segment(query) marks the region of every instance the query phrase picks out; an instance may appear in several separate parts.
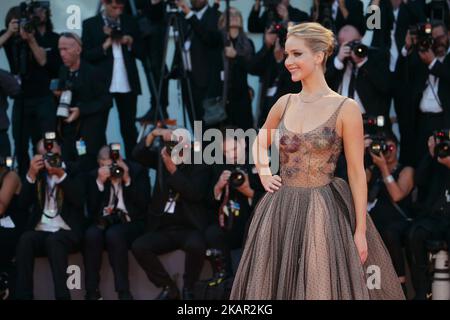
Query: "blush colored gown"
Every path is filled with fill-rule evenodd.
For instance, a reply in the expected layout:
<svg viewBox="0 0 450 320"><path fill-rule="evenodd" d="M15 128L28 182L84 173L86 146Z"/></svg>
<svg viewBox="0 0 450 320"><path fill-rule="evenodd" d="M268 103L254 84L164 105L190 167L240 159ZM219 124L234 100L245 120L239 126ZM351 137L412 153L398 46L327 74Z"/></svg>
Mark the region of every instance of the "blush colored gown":
<svg viewBox="0 0 450 320"><path fill-rule="evenodd" d="M305 133L292 132L286 128L285 117L288 107L299 107L288 102L283 113L279 128L280 173L282 180L282 187L275 193L266 193L256 207L248 233L243 253L234 282L231 294L232 300L251 299L383 299L404 299L404 295L387 250L371 219L367 215L367 226L368 260L362 265L353 237L356 224L355 211L351 191L347 182L334 176L337 160L343 148L343 141L336 131L336 120L345 98L335 95L332 100L335 109L323 124ZM299 113L297 108L290 113Z"/></svg>

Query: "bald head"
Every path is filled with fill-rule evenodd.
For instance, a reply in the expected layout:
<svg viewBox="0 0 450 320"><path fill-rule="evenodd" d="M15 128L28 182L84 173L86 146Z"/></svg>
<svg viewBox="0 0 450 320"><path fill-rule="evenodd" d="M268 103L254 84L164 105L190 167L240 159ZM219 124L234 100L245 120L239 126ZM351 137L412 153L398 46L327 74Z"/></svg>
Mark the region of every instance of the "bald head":
<svg viewBox="0 0 450 320"><path fill-rule="evenodd" d="M79 64L80 62L80 58L82 50L81 39L75 34L63 34L60 38L58 44L60 55L65 66L66 66L70 69L78 69Z"/></svg>
<svg viewBox="0 0 450 320"><path fill-rule="evenodd" d="M348 42L356 40L361 40L362 38L361 34L360 33L357 28L351 25L344 25L340 30L338 34L338 39L339 45L341 45Z"/></svg>

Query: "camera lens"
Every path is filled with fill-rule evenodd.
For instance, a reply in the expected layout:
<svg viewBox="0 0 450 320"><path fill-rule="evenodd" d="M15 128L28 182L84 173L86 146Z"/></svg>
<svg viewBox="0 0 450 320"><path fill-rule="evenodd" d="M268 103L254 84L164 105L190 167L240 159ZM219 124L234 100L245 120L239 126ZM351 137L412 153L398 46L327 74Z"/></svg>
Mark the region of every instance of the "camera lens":
<svg viewBox="0 0 450 320"><path fill-rule="evenodd" d="M229 180L230 185L235 188L238 188L244 184L245 180L245 174L242 170L236 169L238 170L234 170L231 174Z"/></svg>

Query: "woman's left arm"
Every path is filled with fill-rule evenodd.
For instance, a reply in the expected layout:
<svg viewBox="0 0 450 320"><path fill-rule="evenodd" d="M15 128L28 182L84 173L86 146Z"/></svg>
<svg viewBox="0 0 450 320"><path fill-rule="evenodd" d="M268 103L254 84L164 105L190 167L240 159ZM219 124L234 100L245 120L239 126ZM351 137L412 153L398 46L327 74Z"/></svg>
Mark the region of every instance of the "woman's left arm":
<svg viewBox="0 0 450 320"><path fill-rule="evenodd" d="M353 197L356 215L355 243L359 252L363 264L367 258L366 225L367 205L367 184L366 175L364 167L364 133L362 116L358 104L353 100L347 100L343 106L339 118L341 118L342 133L344 148L347 164L347 170L351 192Z"/></svg>

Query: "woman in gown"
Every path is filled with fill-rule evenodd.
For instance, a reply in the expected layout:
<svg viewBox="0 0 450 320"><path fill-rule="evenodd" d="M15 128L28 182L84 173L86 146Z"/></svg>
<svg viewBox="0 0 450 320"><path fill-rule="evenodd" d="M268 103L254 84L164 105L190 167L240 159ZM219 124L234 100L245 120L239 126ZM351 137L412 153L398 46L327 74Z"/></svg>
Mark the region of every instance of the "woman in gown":
<svg viewBox="0 0 450 320"><path fill-rule="evenodd" d="M324 77L326 61L334 50L334 37L331 31L316 23L304 23L290 28L285 48L287 56L285 66L291 73L292 81L301 81L303 88L300 93L283 96L273 107L253 146L253 157L263 185L267 192L256 207L232 290L230 299L405 299L388 252L367 213L367 187L363 161L364 151L363 124L360 109L355 101L338 95L329 88ZM279 149L280 176L273 175L269 163L268 148L274 141ZM334 176L337 161L341 151L345 152L348 170L349 183Z"/></svg>

